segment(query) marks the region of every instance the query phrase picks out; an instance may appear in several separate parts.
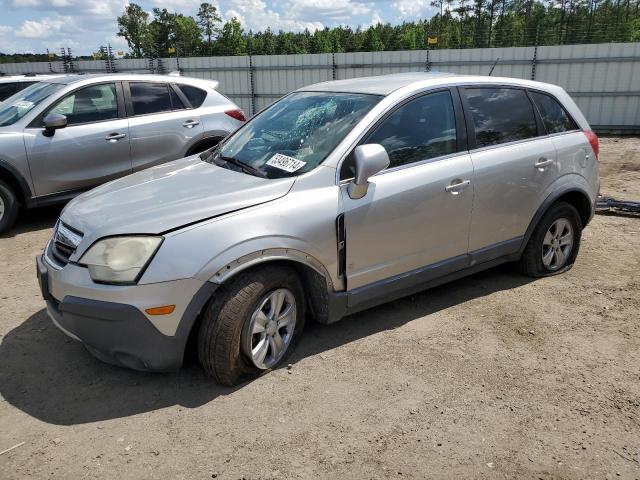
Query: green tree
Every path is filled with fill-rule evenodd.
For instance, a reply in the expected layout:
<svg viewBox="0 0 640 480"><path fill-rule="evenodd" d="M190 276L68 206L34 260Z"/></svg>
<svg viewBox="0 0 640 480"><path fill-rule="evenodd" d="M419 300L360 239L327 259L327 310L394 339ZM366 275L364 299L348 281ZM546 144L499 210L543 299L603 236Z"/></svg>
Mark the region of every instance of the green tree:
<svg viewBox="0 0 640 480"><path fill-rule="evenodd" d="M247 53L246 46L246 42L241 24L238 19L234 17L224 24L220 35L218 39L218 44L219 50L222 55L244 55Z"/></svg>
<svg viewBox="0 0 640 480"><path fill-rule="evenodd" d="M369 27L366 31L363 45L364 51L380 51L384 50L385 46L381 40L377 29L373 27Z"/></svg>
<svg viewBox="0 0 640 480"><path fill-rule="evenodd" d="M186 55L194 53L198 51L201 44L201 38L202 30L194 18L189 16L178 14L175 18L175 39L176 47L180 49L180 55Z"/></svg>
<svg viewBox="0 0 640 480"><path fill-rule="evenodd" d="M218 26L222 20L217 10L216 6L206 2L201 4L197 14L198 19L198 23L207 39L207 43L211 48L212 38L219 34L220 30Z"/></svg>
<svg viewBox="0 0 640 480"><path fill-rule="evenodd" d="M149 15L138 4L132 3L125 7L124 13L117 18L119 29L117 35L125 38L133 56L138 58L142 56L144 39L148 34L148 23Z"/></svg>

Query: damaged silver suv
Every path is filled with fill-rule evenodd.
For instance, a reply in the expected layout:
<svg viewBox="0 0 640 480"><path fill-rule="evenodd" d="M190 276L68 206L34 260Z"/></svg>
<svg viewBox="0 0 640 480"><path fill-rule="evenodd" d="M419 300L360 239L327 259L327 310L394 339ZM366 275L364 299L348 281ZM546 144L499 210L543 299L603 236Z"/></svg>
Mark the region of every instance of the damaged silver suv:
<svg viewBox="0 0 640 480"><path fill-rule="evenodd" d="M37 260L38 275L50 317L58 327L104 361L140 370L165 371L180 368L188 344L194 346L206 371L222 384L234 385L281 365L301 336L306 318L330 324L351 313L506 262L516 262L525 274L537 277L562 273L574 265L582 231L592 217L598 186L598 141L581 112L563 89L552 85L507 78L414 73L327 82L299 89L264 110L212 150L116 180L83 194L67 205L45 250Z"/></svg>

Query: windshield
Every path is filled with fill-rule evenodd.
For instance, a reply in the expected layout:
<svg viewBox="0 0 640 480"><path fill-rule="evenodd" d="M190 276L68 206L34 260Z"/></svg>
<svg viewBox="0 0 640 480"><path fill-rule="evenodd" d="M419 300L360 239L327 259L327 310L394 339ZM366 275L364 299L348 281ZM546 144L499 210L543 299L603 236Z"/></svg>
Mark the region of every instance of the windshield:
<svg viewBox="0 0 640 480"><path fill-rule="evenodd" d="M53 93L65 85L42 82L38 82L17 93L0 103L0 126L6 126L11 125L18 121L39 104Z"/></svg>
<svg viewBox="0 0 640 480"><path fill-rule="evenodd" d="M206 161L225 160L241 167L246 166L245 170L269 178L277 178L296 175L310 171L319 165L356 124L382 97L374 95L348 93L298 92L285 97L255 117L220 147L202 156Z"/></svg>

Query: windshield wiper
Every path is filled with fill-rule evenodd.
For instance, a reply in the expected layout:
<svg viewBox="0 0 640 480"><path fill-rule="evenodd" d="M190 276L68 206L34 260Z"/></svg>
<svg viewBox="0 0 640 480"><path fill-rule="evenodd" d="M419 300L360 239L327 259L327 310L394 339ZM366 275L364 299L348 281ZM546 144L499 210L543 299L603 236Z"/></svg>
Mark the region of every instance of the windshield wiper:
<svg viewBox="0 0 640 480"><path fill-rule="evenodd" d="M266 174L260 170L233 157L224 156L220 154L221 146L219 143L217 146L203 153L200 157L204 162L218 164L215 160L220 160L228 164L234 165L240 169L245 173L259 177L266 178Z"/></svg>
<svg viewBox="0 0 640 480"><path fill-rule="evenodd" d="M233 157L227 157L219 154L217 158L225 162L233 165L239 168L244 172L252 175L264 178L265 177L265 173L254 167L250 165L244 163Z"/></svg>

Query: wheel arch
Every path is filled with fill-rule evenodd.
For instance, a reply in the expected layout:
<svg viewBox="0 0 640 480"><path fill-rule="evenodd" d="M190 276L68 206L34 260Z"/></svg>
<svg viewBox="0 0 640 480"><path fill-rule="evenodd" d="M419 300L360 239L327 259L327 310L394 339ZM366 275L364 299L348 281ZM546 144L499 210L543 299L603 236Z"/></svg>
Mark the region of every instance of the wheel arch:
<svg viewBox="0 0 640 480"><path fill-rule="evenodd" d="M188 148L184 156L189 156L199 152L203 151L202 148L207 149L217 145L225 137L221 135L212 135L200 139Z"/></svg>
<svg viewBox="0 0 640 480"><path fill-rule="evenodd" d="M290 249L269 249L246 255L224 266L215 273L210 281L223 285L234 279L239 273L268 266L278 265L290 267L300 276L307 301L309 310L314 318L321 323L327 323L329 314L328 308L330 293L334 291L334 286L330 275L322 263L312 256L301 251Z"/></svg>
<svg viewBox="0 0 640 480"><path fill-rule="evenodd" d="M536 212L526 231L519 253L520 254L523 252L535 228L544 214L546 213L551 206L559 202L565 202L570 204L576 208L580 216L583 229L587 225L593 216L594 210L589 195L586 190L578 187L571 187L559 190L550 194Z"/></svg>
<svg viewBox="0 0 640 480"><path fill-rule="evenodd" d="M8 185L15 193L21 203L26 204L28 203L31 197L31 190L26 180L13 166L0 159L0 179Z"/></svg>

